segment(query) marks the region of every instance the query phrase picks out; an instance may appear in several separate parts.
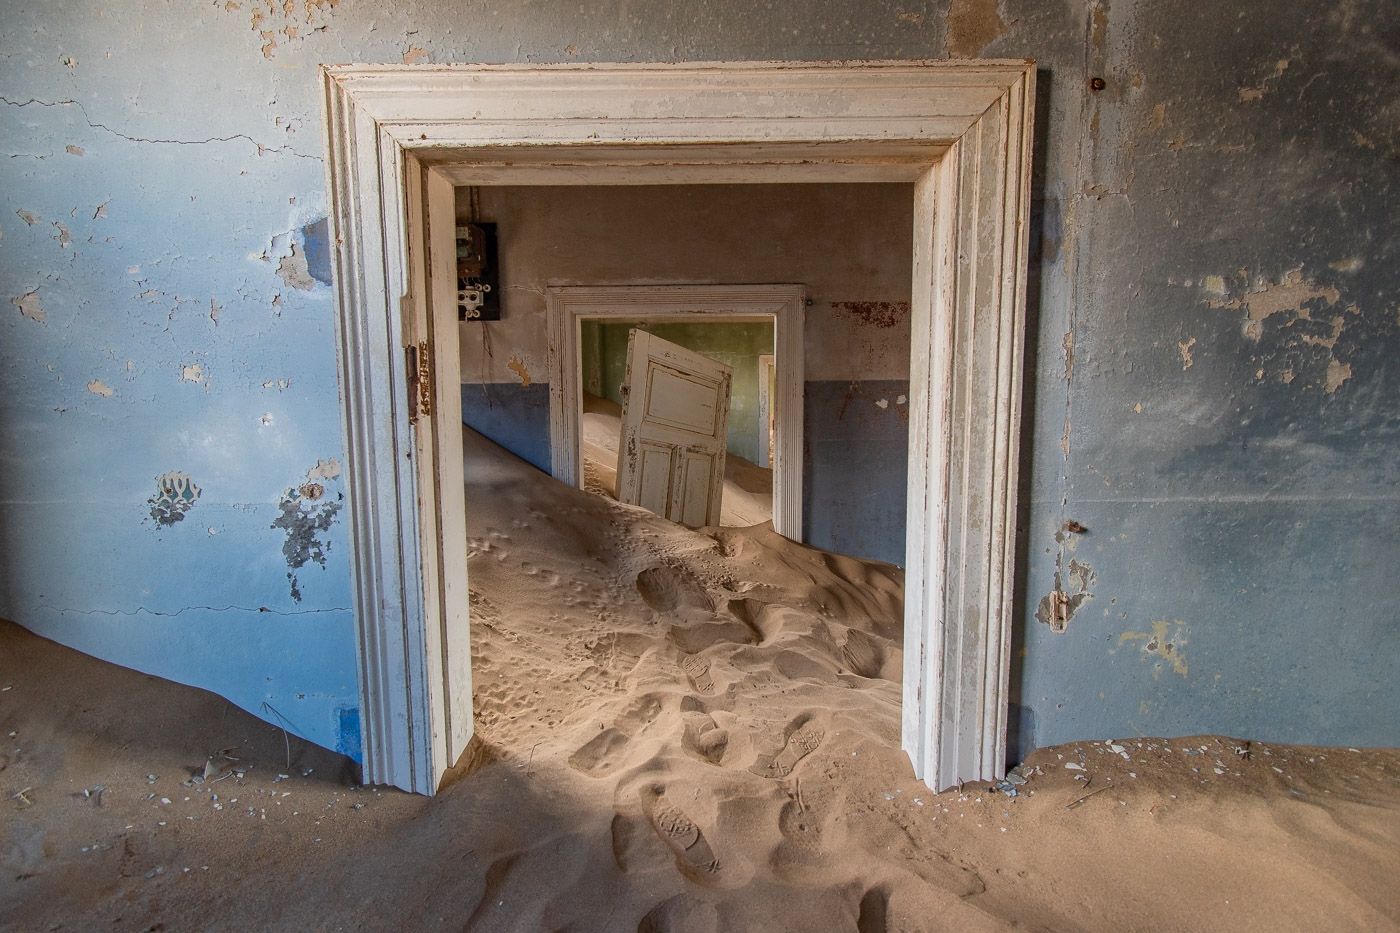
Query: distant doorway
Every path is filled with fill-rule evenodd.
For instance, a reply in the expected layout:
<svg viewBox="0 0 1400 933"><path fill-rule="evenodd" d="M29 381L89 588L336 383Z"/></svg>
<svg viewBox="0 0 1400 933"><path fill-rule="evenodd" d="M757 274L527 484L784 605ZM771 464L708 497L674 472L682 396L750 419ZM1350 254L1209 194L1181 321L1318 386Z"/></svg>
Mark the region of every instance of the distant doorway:
<svg viewBox="0 0 1400 933"><path fill-rule="evenodd" d="M591 408L592 422L604 417L608 392L601 371L593 375L584 363L586 331L622 323L663 326L711 323L767 325L772 328L773 389L768 402L773 428L771 444L771 515L775 531L794 540L802 541L803 359L805 289L799 285L672 285L648 286L555 287L546 290L550 346L550 382L551 474L560 481L586 488L585 403ZM590 381L599 392L587 392Z"/></svg>

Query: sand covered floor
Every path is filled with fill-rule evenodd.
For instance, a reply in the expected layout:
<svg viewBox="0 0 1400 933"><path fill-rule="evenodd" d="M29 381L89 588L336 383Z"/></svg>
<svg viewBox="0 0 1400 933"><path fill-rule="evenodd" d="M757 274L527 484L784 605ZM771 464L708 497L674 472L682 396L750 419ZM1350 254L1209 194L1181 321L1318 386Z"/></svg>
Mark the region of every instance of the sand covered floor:
<svg viewBox="0 0 1400 933"><path fill-rule="evenodd" d="M1216 736L1088 742L1037 750L1021 766L1015 797L984 783L937 795L918 783L898 746L901 576L897 569L793 545L764 528L693 531L555 482L472 434L467 440L477 736L471 768L434 799L353 785L343 759L298 740L207 693L104 664L0 623L0 928L22 930L299 930L740 931L1397 929L1400 918L1400 752L1259 744Z"/></svg>

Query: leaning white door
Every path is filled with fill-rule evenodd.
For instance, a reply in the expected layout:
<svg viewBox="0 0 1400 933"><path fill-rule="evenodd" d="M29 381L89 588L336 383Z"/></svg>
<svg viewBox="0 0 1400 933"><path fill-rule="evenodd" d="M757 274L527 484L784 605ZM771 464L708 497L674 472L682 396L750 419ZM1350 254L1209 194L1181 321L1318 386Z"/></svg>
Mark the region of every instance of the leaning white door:
<svg viewBox="0 0 1400 933"><path fill-rule="evenodd" d="M731 367L635 328L630 332L617 471L618 500L643 507L674 521L691 526L718 525L720 518L731 382Z"/></svg>

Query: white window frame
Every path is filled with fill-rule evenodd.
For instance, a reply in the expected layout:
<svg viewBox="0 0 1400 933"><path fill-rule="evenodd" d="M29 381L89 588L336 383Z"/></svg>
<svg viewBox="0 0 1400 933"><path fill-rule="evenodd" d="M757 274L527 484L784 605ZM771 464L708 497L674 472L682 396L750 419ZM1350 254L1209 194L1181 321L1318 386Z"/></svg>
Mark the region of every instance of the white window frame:
<svg viewBox="0 0 1400 933"><path fill-rule="evenodd" d="M451 278L453 188L457 185L774 183L852 181L913 182L914 209L911 375L902 742L917 775L935 789L1004 774L1035 64L1022 60L906 62L497 65L351 65L322 67L337 305L336 331L346 463L366 780L432 794L472 734L465 549L455 304Z"/></svg>

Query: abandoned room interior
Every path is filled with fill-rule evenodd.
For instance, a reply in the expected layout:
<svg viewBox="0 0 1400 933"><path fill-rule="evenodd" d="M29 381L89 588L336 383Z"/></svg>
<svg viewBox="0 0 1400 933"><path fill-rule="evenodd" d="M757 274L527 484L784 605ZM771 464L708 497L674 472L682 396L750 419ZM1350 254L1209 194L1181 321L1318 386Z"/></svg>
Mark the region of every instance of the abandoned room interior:
<svg viewBox="0 0 1400 933"><path fill-rule="evenodd" d="M0 279L4 285L0 506L0 925L8 929L425 929L595 931L1400 928L1400 485L1400 41L1384 2L1149 5L1128 0L739 3L360 3L350 0L125 1L108 6L28 5L0 16Z"/></svg>

